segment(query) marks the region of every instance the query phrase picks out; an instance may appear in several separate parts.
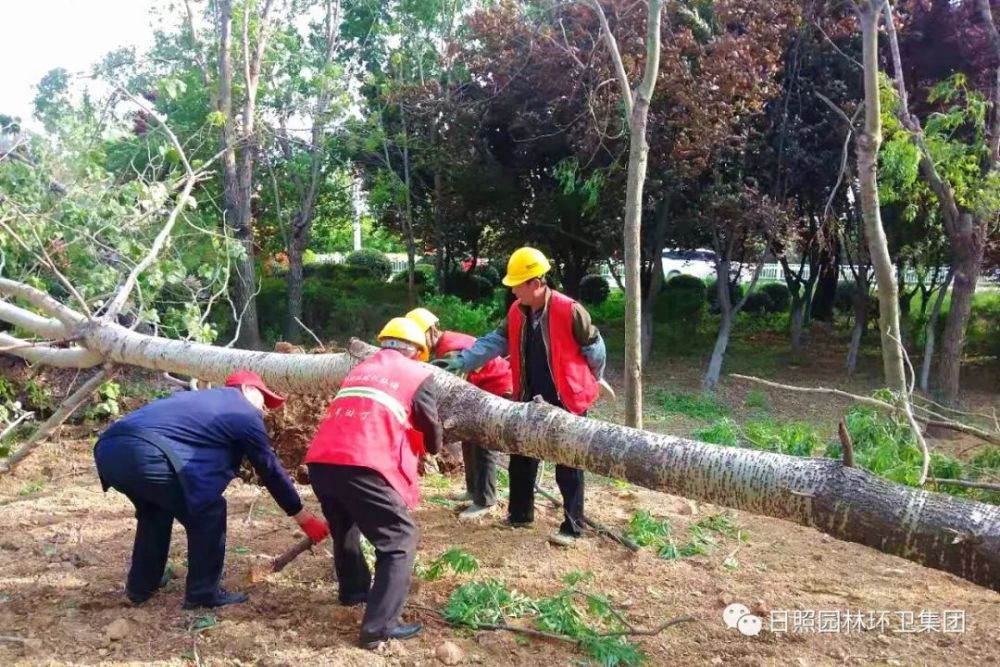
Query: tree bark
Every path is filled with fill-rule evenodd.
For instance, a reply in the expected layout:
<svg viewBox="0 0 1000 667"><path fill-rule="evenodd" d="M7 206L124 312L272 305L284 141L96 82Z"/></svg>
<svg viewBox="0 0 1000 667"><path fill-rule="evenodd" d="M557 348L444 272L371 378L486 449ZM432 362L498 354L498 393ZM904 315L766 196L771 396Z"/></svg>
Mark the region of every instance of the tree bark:
<svg viewBox="0 0 1000 667"><path fill-rule="evenodd" d="M952 236L952 266L954 274L950 305L942 340L939 362L939 391L941 399L947 403L955 403L959 393L962 355L966 333L983 256L985 243L985 226L974 219L970 213L962 213L960 217L962 230Z"/></svg>
<svg viewBox="0 0 1000 667"><path fill-rule="evenodd" d="M584 418L538 403L516 403L492 396L436 368L433 375L442 388L440 410L450 439L477 442L491 449L526 455L628 481L649 488L811 526L840 539L861 543L956 575L995 590L1000 590L1000 508L898 485L856 468L846 468L836 460L793 457L747 449L721 447ZM376 349L355 340L347 354L321 355L268 353L215 347L142 335L110 322L83 318L73 332L92 353L100 356L103 362L125 363L220 382L236 368L256 370L274 390L293 393L333 393L352 367ZM0 282L0 294L9 294Z"/></svg>
<svg viewBox="0 0 1000 667"><path fill-rule="evenodd" d="M593 6L600 20L605 41L615 66L616 77L621 88L630 134L629 160L628 164L624 228L624 249L626 301L625 328L625 416L627 425L642 428L642 312L641 277L641 223L643 204L643 189L646 175L648 151L646 136L649 108L659 70L661 10L660 0L648 0L646 59L642 81L633 95L623 64L619 49L598 0L593 0Z"/></svg>
<svg viewBox="0 0 1000 667"><path fill-rule="evenodd" d="M878 30L885 0L868 0L861 6L861 15L865 97L865 119L864 130L858 134L856 142L859 182L861 194L860 203L871 260L874 269L880 307L880 334L885 384L891 389L905 395L906 388L900 332L898 290L887 241L881 218L877 176L878 153L882 138L879 95Z"/></svg>
<svg viewBox="0 0 1000 667"><path fill-rule="evenodd" d="M944 283L940 287L934 302L934 306L925 326L925 342L919 382L919 389L925 393L929 392L929 379L936 341L936 327L944 301L953 277L953 269L950 269Z"/></svg>

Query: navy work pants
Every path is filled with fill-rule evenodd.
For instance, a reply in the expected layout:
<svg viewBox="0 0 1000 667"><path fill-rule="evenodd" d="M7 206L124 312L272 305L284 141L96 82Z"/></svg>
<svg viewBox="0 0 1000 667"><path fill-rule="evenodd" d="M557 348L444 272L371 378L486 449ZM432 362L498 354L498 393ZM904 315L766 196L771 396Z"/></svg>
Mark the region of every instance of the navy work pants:
<svg viewBox="0 0 1000 667"><path fill-rule="evenodd" d="M165 569L169 551L173 521L178 520L186 529L188 545L188 572L186 584L186 600L195 603L212 601L218 592L224 566L227 518L227 501L221 496L195 514L188 511L184 491L177 473L164 453L157 447L144 441L128 437L112 437L98 441L94 451L97 468L103 482L127 496L134 505L137 524L131 565L126 584L127 591L134 597L145 598L157 590Z"/></svg>

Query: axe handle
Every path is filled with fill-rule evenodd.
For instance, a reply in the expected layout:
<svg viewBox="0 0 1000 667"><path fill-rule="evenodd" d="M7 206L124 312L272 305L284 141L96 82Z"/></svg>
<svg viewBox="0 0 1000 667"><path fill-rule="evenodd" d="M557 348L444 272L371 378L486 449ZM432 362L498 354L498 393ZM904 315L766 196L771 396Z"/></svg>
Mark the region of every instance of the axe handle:
<svg viewBox="0 0 1000 667"><path fill-rule="evenodd" d="M309 550L314 545L309 537L304 537L292 547L274 559L271 563L271 571L275 573L281 571L301 554Z"/></svg>

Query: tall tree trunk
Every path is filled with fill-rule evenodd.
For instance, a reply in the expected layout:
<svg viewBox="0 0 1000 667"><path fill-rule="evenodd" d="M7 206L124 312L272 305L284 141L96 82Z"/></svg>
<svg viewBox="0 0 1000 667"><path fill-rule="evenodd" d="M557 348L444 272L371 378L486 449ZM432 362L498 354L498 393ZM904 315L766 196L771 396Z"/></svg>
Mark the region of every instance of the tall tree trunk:
<svg viewBox="0 0 1000 667"><path fill-rule="evenodd" d="M875 274L880 310L880 330L884 377L887 387L904 394L906 389L900 333L898 291L887 241L881 218L877 176L878 153L881 142L881 110L879 94L878 31L885 0L866 0L862 6L862 36L865 96L865 130L857 135L857 155L859 182L861 194L860 203L870 255Z"/></svg>
<svg viewBox="0 0 1000 667"><path fill-rule="evenodd" d="M954 273L952 267L948 273L936 296L932 310L925 326L925 342L919 382L919 389L925 393L929 391L929 378L935 347L937 322Z"/></svg>
<svg viewBox="0 0 1000 667"><path fill-rule="evenodd" d="M305 222L301 219L306 213L300 211L293 222L291 237L288 245L289 269L287 278L288 294L288 318L285 329L285 339L296 344L302 340L302 334L301 327L297 320L302 320L303 312L304 267L303 262L304 253L308 243L308 226L312 221Z"/></svg>
<svg viewBox="0 0 1000 667"><path fill-rule="evenodd" d="M810 289L804 289L805 295L797 294L792 297L790 316L790 329L791 345L793 352L798 353L802 351L803 347L803 332L806 316L806 308L809 301Z"/></svg>
<svg viewBox="0 0 1000 667"><path fill-rule="evenodd" d="M954 403L959 395L961 365L966 331L971 314L972 300L975 293L984 251L985 239L985 225L973 219L970 213L962 213L960 217L961 233L952 236L952 267L954 271L954 282L946 325L943 335L939 360L939 394L945 402Z"/></svg>
<svg viewBox="0 0 1000 667"><path fill-rule="evenodd" d="M839 242L835 238L831 243L832 249L821 251L819 265L819 274L816 287L809 304L809 318L816 321L832 323L834 318L834 306L840 271L839 250Z"/></svg>
<svg viewBox="0 0 1000 667"><path fill-rule="evenodd" d="M593 6L599 17L606 43L615 65L616 74L622 93L630 135L630 141L624 225L624 248L626 300L625 333L625 408L626 424L638 428L642 427L641 265L641 223L643 204L643 189L646 175L648 151L646 136L649 108L659 70L661 10L660 0L648 0L646 60L642 81L633 95L618 47L598 0L593 0Z"/></svg>
<svg viewBox="0 0 1000 667"><path fill-rule="evenodd" d="M794 457L748 449L721 447L583 418L540 403L516 403L492 396L440 370L431 371L442 388L440 410L450 438L477 442L491 449L526 455L625 480L649 488L807 525L841 539L856 542L951 573L995 590L1000 590L1000 507L897 485L858 468L845 467L837 460ZM221 382L234 368L254 369L274 390L296 393L333 393L352 367L376 349L355 340L347 354L323 355L261 353L144 336L113 323L44 308L47 316L60 317L95 358L92 365L110 362L131 364ZM11 295L8 283L0 283L0 294Z"/></svg>
<svg viewBox="0 0 1000 667"><path fill-rule="evenodd" d="M704 390L710 391L714 390L718 383L721 374L721 370L725 355L731 335L733 324L733 316L730 310L724 309L721 316L715 344L703 381Z"/></svg>
<svg viewBox="0 0 1000 667"><path fill-rule="evenodd" d="M667 195L657 203L654 215L654 227L650 236L648 247L651 253L645 260L649 266L647 288L642 300L641 357L642 366L645 367L651 359L655 321L655 306L664 284L662 257L663 250L666 242L671 197Z"/></svg>
<svg viewBox="0 0 1000 667"><path fill-rule="evenodd" d="M866 302L863 306L854 308L854 319L848 351L846 365L847 375L852 376L855 374L862 341L868 325L868 307Z"/></svg>

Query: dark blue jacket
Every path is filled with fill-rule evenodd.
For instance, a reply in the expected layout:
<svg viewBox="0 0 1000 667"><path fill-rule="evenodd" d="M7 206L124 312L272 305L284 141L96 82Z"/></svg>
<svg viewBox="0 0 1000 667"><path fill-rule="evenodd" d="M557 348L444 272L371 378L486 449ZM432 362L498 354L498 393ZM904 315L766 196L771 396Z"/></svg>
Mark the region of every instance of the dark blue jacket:
<svg viewBox="0 0 1000 667"><path fill-rule="evenodd" d="M262 414L245 399L238 388L218 388L198 391L182 391L151 403L127 415L113 424L100 438L101 450L111 454L115 448L112 443L121 445L134 437L121 432L130 428L154 433L173 453L189 511L195 512L206 503L217 499L236 475L244 457L248 459L277 504L290 516L302 510L301 499L274 452L266 432Z"/></svg>

